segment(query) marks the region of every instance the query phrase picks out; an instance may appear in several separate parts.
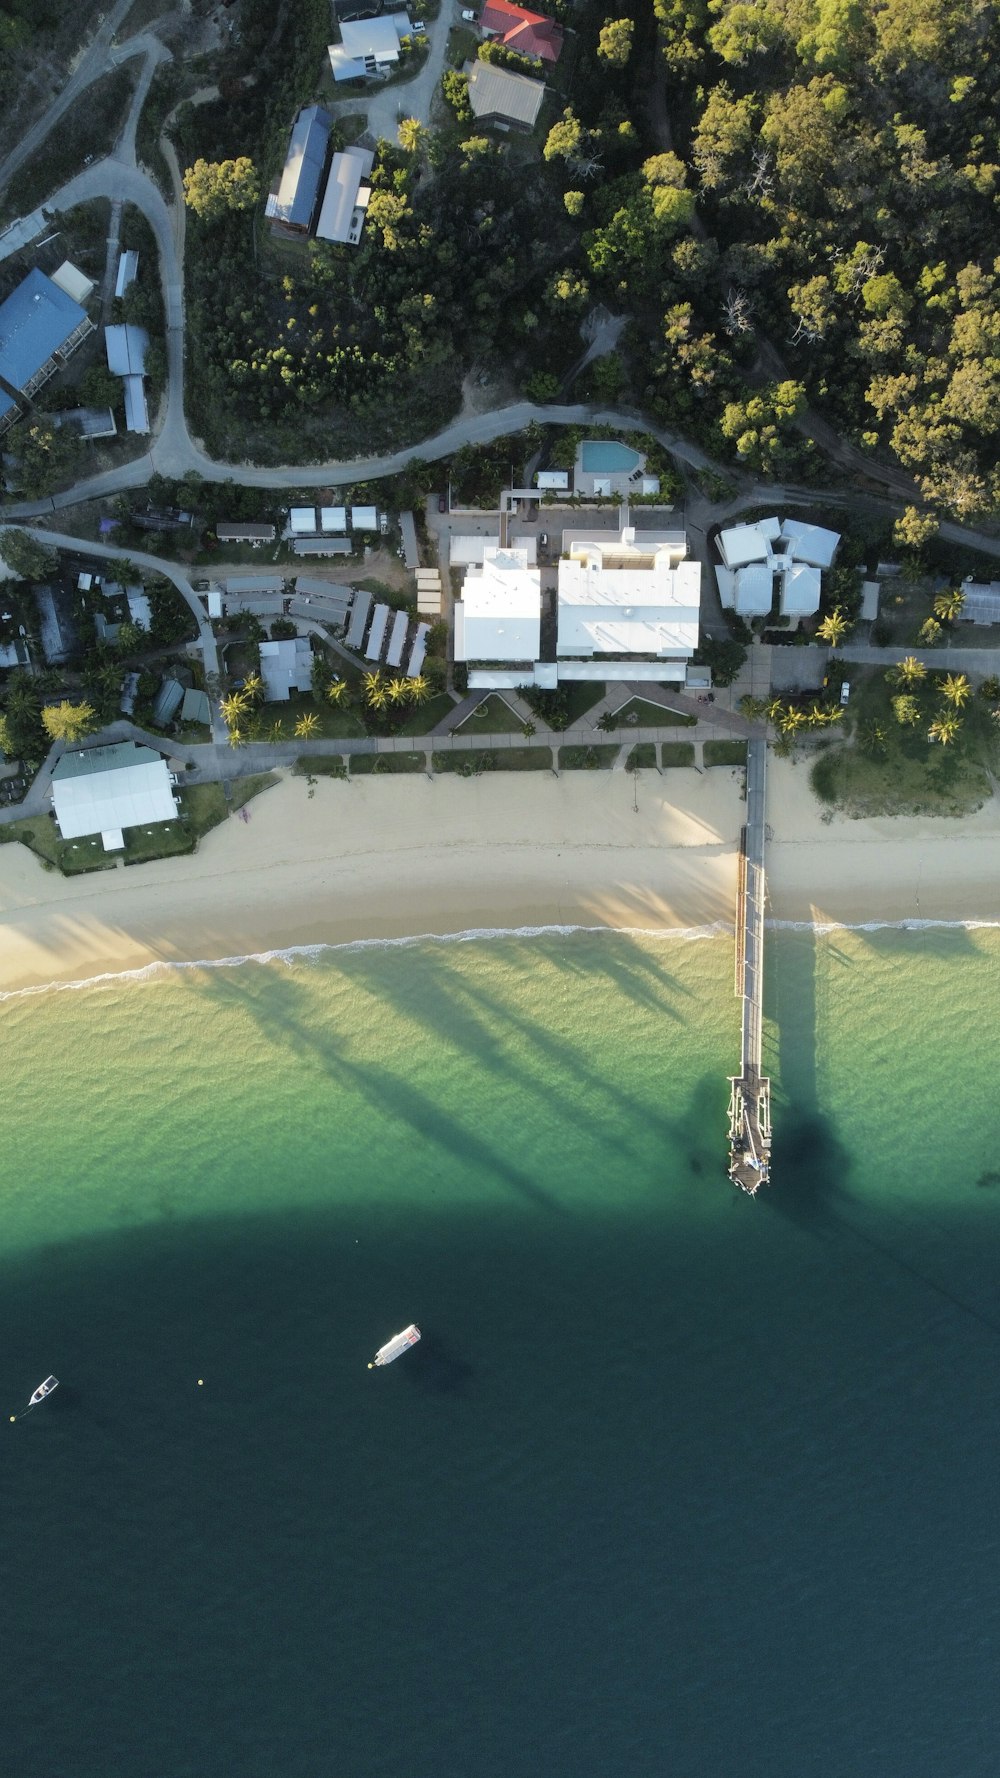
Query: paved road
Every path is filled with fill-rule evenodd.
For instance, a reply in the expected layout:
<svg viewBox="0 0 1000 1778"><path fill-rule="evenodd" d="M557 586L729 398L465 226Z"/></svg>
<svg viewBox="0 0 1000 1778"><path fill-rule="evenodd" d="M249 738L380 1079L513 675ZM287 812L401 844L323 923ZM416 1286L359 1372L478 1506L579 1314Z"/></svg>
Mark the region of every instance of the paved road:
<svg viewBox="0 0 1000 1778"><path fill-rule="evenodd" d="M149 40L143 37L130 40L139 47L133 50L129 44L113 52L110 47L113 37L131 9L135 0L117 0L106 15L89 47L84 52L63 89L43 116L25 134L21 141L0 165L0 192L4 189L16 171L24 164L51 133L61 118L85 89L128 55L143 52Z"/></svg>
<svg viewBox="0 0 1000 1778"><path fill-rule="evenodd" d="M458 20L458 7L445 0L437 18L429 23L427 35L429 48L426 60L411 80L392 84L375 92L367 108L367 136L374 142L381 138L395 143L398 139L398 122L403 118L414 118L426 125L429 121L431 105L445 66L449 30ZM328 108L334 116L356 114L364 106L355 95Z"/></svg>

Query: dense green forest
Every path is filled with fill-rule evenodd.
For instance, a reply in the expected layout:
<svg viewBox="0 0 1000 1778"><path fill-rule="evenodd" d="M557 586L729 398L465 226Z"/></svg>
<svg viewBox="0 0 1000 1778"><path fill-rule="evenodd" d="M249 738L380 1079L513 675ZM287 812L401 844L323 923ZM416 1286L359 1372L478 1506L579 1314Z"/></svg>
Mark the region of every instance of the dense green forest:
<svg viewBox="0 0 1000 1778"><path fill-rule="evenodd" d="M811 409L871 459L897 463L913 475L927 504L965 516L992 512L1000 501L995 445L1000 388L1000 265L994 241L1000 153L995 122L1000 41L994 0L631 0L613 11L587 0L572 10L574 30L536 141L483 136L470 118L461 75L446 73L434 131L410 131L404 148L381 144L367 229L358 249L317 243L279 255L255 212L189 222L193 408L215 448L266 457L332 455L342 442L417 438L454 412L461 373L475 362L498 365L539 400L558 396L580 351L579 320L598 301L630 318L618 352L589 369L573 394L623 400L701 440L717 455L766 473L808 474L818 457L800 422ZM182 117L177 137L185 165L251 153L265 185L280 162L296 105L314 95L327 35L327 0L304 0L275 14L267 0L244 0L243 45L218 103ZM266 53L272 79L240 83Z"/></svg>

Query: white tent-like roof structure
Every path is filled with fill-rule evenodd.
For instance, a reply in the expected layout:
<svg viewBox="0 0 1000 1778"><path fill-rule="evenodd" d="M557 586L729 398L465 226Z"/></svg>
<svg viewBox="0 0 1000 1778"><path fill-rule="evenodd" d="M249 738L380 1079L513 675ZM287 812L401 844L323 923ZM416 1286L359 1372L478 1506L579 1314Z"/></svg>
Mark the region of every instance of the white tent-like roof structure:
<svg viewBox="0 0 1000 1778"><path fill-rule="evenodd" d="M64 840L101 833L107 850L121 848L124 828L176 819L177 809L165 760L151 749L129 742L64 753L53 771L52 792L56 820Z"/></svg>
<svg viewBox="0 0 1000 1778"><path fill-rule="evenodd" d="M481 567L470 566L464 580L462 599L455 604L455 659L460 660L533 662L538 656L540 645L541 593L540 571L529 566L527 549L502 549L492 545L485 553Z"/></svg>
<svg viewBox="0 0 1000 1778"><path fill-rule="evenodd" d="M795 561L805 563L819 569L830 568L840 538L839 534L827 528L790 519L784 519L781 535L790 547L790 553Z"/></svg>
<svg viewBox="0 0 1000 1778"><path fill-rule="evenodd" d="M749 563L766 561L769 554L769 539L758 526L738 525L719 532L717 539L718 548L724 564L731 569L737 569Z"/></svg>
<svg viewBox="0 0 1000 1778"><path fill-rule="evenodd" d="M804 563L794 562L781 573L780 613L785 616L798 617L811 615L819 609L821 588L821 577L819 569Z"/></svg>
<svg viewBox="0 0 1000 1778"><path fill-rule="evenodd" d="M742 616L765 616L770 612L773 599L773 572L771 564L753 562L737 570L735 578L734 609Z"/></svg>

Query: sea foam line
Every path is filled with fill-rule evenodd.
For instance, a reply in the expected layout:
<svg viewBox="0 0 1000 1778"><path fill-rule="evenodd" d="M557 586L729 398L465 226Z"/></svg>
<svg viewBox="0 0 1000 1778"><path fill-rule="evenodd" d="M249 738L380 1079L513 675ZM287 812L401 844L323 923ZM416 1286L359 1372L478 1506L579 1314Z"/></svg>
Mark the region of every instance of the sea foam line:
<svg viewBox="0 0 1000 1778"><path fill-rule="evenodd" d="M663 942L678 941L695 942L720 936L733 936L733 924L719 921L695 927L673 928L640 928L554 924L513 927L476 927L448 933L428 933L295 945L244 954L199 959L156 959L140 967L65 981L59 980L0 991L0 1003L55 992L71 992L128 982L149 983L182 972L231 969L252 965L317 961L322 955L411 948L422 945L447 946L483 942L583 934L601 934ZM770 919L765 922L767 931L805 932L818 937L841 932L952 930L1000 930L1000 920L977 918L953 920L908 917L900 920L810 922Z"/></svg>
<svg viewBox="0 0 1000 1778"><path fill-rule="evenodd" d="M731 924L718 922L698 927L663 929L625 928L571 924L550 924L514 927L477 927L449 933L429 933L296 945L251 953L204 959L156 959L140 967L65 981L57 980L16 989L0 990L0 1003L52 992L74 991L125 982L149 982L170 977L174 972L232 969L251 964L282 963L288 965L298 961L315 961L327 953L345 953L412 948L421 945L449 945L580 934L610 934L632 938L696 941L734 932Z"/></svg>

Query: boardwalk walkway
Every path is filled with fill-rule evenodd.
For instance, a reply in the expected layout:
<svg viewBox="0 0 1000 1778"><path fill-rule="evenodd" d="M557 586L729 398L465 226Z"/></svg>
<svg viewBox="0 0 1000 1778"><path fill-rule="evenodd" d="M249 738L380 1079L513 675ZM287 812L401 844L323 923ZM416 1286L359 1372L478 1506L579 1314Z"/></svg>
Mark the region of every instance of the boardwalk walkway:
<svg viewBox="0 0 1000 1778"><path fill-rule="evenodd" d="M730 1178L751 1196L768 1181L771 1139L770 1120L770 1082L761 1074L764 944L765 874L766 741L757 737L748 743L747 778L747 819L745 827L737 915L736 991L743 1001L741 1075L731 1078L730 1129Z"/></svg>

